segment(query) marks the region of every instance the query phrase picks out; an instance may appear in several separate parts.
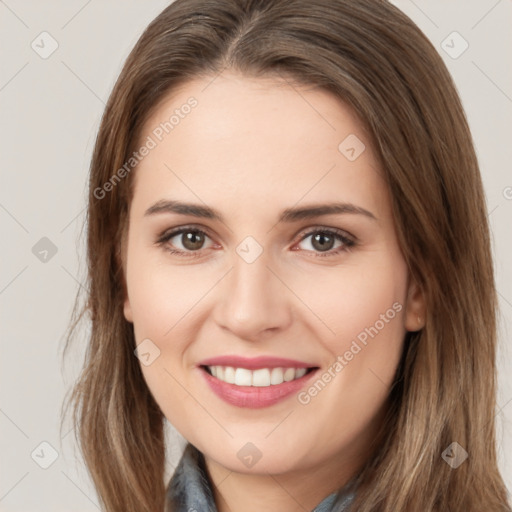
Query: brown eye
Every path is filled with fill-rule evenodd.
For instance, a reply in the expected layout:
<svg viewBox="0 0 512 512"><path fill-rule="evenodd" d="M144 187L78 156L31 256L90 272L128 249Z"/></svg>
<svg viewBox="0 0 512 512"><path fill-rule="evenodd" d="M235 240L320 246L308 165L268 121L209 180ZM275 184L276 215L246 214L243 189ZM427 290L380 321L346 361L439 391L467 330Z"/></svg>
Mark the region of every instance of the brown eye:
<svg viewBox="0 0 512 512"><path fill-rule="evenodd" d="M355 241L346 233L340 230L328 229L316 229L305 234L301 239L299 245L305 243L309 238L309 244L310 248L306 247L302 247L306 252L310 252L319 257L335 256L344 251L348 250L355 245Z"/></svg>
<svg viewBox="0 0 512 512"><path fill-rule="evenodd" d="M201 249L205 239L204 233L196 231L186 231L181 234L181 241L184 248L192 251Z"/></svg>
<svg viewBox="0 0 512 512"><path fill-rule="evenodd" d="M170 253L186 256L199 256L202 249L205 249L205 241L210 238L205 232L199 229L183 227L164 234L157 240L157 244L164 246Z"/></svg>
<svg viewBox="0 0 512 512"><path fill-rule="evenodd" d="M335 240L335 237L329 234L320 232L316 234L312 237L311 243L314 248L319 251L327 251L333 248Z"/></svg>

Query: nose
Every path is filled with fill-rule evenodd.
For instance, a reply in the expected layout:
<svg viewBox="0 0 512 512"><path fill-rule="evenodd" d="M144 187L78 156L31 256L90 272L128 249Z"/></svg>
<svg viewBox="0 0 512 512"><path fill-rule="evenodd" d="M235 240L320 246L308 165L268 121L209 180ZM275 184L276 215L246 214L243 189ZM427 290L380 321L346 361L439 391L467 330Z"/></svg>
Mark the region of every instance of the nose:
<svg viewBox="0 0 512 512"><path fill-rule="evenodd" d="M229 330L235 336L243 340L255 341L263 339L271 332L275 333L288 327L292 321L291 302L292 294L274 270L264 251L254 262L249 263L237 254L234 255L233 267L224 280L223 286L218 290L219 296L214 316L217 323L221 328Z"/></svg>

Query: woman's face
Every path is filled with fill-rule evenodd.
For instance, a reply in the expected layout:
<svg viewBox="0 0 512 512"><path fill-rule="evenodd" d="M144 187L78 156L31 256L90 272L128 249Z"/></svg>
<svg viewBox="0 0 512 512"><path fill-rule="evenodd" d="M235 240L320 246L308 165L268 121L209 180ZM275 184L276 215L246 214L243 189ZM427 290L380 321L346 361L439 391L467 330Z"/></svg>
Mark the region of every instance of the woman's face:
<svg viewBox="0 0 512 512"><path fill-rule="evenodd" d="M169 421L206 456L208 463L243 473L283 473L321 468L357 467L367 454L368 446L375 437L402 350L405 331L420 329L421 296L409 279L406 265L398 245L388 194L379 166L361 123L346 106L329 93L280 82L225 74L186 84L166 99L146 122L140 141L139 164L136 170L124 259L127 294L123 314L133 325L141 368L149 389Z"/></svg>

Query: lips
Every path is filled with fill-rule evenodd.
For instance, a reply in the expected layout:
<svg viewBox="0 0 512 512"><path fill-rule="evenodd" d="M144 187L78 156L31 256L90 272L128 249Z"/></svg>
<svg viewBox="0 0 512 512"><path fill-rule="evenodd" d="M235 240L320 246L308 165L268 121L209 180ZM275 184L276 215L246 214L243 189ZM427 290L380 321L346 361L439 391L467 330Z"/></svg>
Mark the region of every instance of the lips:
<svg viewBox="0 0 512 512"><path fill-rule="evenodd" d="M287 398L301 389L316 371L319 367L303 361L267 356L262 356L255 358L248 358L237 356L221 356L201 361L198 367L209 388L219 397L228 403L239 407L258 408L269 406Z"/></svg>
<svg viewBox="0 0 512 512"><path fill-rule="evenodd" d="M254 358L227 355L207 359L199 363L199 366L229 366L237 368L244 368L252 370L264 368L275 368L279 367L290 368L311 368L317 365L301 361L284 358L278 358L270 356L261 356Z"/></svg>

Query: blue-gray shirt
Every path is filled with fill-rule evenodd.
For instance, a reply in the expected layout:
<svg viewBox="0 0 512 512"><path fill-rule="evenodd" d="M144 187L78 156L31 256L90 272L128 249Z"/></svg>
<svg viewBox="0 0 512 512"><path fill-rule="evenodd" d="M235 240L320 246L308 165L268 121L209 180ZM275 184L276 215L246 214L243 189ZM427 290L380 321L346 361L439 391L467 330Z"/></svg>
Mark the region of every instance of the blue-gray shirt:
<svg viewBox="0 0 512 512"><path fill-rule="evenodd" d="M192 444L188 443L167 488L166 505L165 512L218 512L215 503L212 492L211 483L208 476L203 455ZM349 512L350 504L354 497L353 492L343 489L336 493L331 494L315 507L312 512Z"/></svg>

